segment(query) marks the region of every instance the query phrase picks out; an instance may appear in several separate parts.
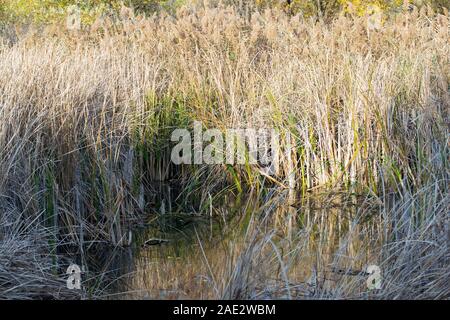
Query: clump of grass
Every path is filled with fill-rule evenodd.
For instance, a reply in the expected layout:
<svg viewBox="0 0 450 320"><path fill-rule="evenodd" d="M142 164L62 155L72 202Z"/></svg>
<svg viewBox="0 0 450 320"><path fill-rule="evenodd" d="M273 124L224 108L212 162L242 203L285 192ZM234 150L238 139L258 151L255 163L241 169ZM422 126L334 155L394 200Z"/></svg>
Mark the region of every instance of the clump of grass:
<svg viewBox="0 0 450 320"><path fill-rule="evenodd" d="M66 279L58 275L55 271L54 254L49 253L47 240L49 237L46 230L42 230L42 226L31 219L24 219L13 207L4 205L9 200L2 198L2 215L0 215L0 300L11 299L78 299L83 295L79 291L66 289Z"/></svg>

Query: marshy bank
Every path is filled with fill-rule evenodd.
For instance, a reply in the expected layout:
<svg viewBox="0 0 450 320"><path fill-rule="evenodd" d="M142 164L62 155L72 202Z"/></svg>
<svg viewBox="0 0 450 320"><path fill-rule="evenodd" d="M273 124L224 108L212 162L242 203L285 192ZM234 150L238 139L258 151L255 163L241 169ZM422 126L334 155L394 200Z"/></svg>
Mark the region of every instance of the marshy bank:
<svg viewBox="0 0 450 320"><path fill-rule="evenodd" d="M116 21L106 19L84 30L68 32L56 25L18 35L12 39L4 36L0 49L0 298L79 297L95 298L111 294L97 285L78 293L65 288L65 269L70 258L57 254L62 246L73 247L83 256L98 244L119 248L139 245L131 235L150 218L159 220L162 215L203 216L216 220L238 219L235 229L244 230L244 236L231 236L223 251L213 249L224 241L216 232L207 242L208 231L198 232L189 241L198 248L191 255L183 254L179 263L192 262L184 275L164 259L139 268L132 289L147 289L148 297L158 297L154 290L163 289L174 279L196 282L197 290L181 283L174 296L206 298L311 297L334 298L448 298L450 289L448 196L449 168L448 139L449 81L450 67L448 16L415 11L398 14L377 30L369 30L364 18L341 16L326 24L272 10L244 16L232 8L180 9L175 17L162 14L147 18L129 16ZM175 165L170 162L171 132L176 128L191 128L193 121L201 121L206 128L275 128L293 138L281 143L280 169L275 176L266 177L256 165ZM340 273L363 269L369 262L383 269L384 287L369 294L359 278L342 276L333 286L321 282L326 272ZM304 203L316 199L325 210ZM337 210L328 204L338 201ZM181 233L187 226L176 227Z"/></svg>

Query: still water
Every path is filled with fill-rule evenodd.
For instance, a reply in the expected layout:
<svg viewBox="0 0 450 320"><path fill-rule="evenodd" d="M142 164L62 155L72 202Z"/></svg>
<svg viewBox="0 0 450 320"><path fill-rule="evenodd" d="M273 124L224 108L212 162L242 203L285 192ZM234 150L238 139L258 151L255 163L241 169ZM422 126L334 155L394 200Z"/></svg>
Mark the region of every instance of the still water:
<svg viewBox="0 0 450 320"><path fill-rule="evenodd" d="M168 214L151 218L144 226L134 232L132 245L124 248L98 247L85 253L82 260L79 255L75 259L85 267L83 283L87 296L105 299L245 299L326 297L346 288L363 292L365 283L363 267L377 259L375 248L380 239L378 230L368 220L367 210L363 219L356 217L361 205L320 200L301 208L268 208L269 215L264 215L264 210L249 210L248 204L244 214L231 219L183 214Z"/></svg>

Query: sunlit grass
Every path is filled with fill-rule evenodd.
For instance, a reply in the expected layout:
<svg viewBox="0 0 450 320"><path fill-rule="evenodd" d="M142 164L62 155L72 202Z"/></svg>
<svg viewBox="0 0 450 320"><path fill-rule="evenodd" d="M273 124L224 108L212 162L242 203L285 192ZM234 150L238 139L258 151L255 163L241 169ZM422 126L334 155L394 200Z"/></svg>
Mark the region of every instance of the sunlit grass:
<svg viewBox="0 0 450 320"><path fill-rule="evenodd" d="M260 202L237 213L244 216L253 210L263 216L273 216L274 227L253 238L255 245L268 245L271 267L277 266L282 284L291 276L286 268L298 226L309 225L308 236L331 240L337 227L346 237L354 220L319 220L313 215L308 225L304 212L287 209L277 216L279 202L298 208L311 194L338 190L365 197L377 205L376 218L370 225L377 241L387 246L380 260L394 284L403 283L403 287L387 287L376 298L448 297L449 288L443 281L449 274L445 239L448 234L448 158L449 57L448 16L415 11L402 13L385 22L380 30L368 29L366 17L337 17L327 24L273 10L245 15L230 7L192 9L183 6L174 17L165 14L137 19L131 15L103 19L81 31L67 31L57 24L24 32L6 30L0 46L0 213L3 231L0 235L0 259L10 254L4 240L17 239L8 227L11 221L26 221L43 228L47 245L41 245L54 255L58 242L70 242L82 248L100 240L119 247L129 245L131 231L143 218L166 210L216 215L229 198L238 201L254 195ZM206 128L276 128L283 138L289 136L294 147L288 154L287 141L282 139L280 169L270 180L253 165L175 166L170 162L170 132L177 127L191 127L194 120L201 121ZM217 282L207 297L252 298L248 291L234 292L226 281L240 283L240 276L250 277L247 264L230 261L231 269L217 271L222 283ZM287 249L278 254L269 240L271 232L281 232ZM336 286L331 297L352 297L354 287ZM257 256L252 247L240 250L236 261L250 261ZM51 270L55 262L45 260L46 270ZM329 297L324 291L317 291L318 297Z"/></svg>

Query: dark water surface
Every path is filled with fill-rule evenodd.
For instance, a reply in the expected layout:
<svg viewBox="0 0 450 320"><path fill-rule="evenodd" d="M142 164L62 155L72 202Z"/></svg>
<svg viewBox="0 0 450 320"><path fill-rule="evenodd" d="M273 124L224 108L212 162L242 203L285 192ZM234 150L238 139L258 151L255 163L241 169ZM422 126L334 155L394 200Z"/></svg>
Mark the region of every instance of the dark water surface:
<svg viewBox="0 0 450 320"><path fill-rule="evenodd" d="M221 218L182 214L166 214L154 217L139 230L134 231L132 244L126 248L96 247L84 253L83 260L79 255L73 258L84 266L83 285L89 297L108 299L198 299L239 298L243 293L236 288L245 282L245 288L252 286L252 292L245 292L244 298L273 298L306 297L314 293L315 286L332 287L345 277L354 282L363 267L374 260L371 247L378 239L378 233L367 220L372 219L367 214L361 219L354 219L361 205L321 200L302 208L292 209L282 208L263 224L251 214L254 210L247 210L248 214L229 220ZM343 275L343 270L351 271L352 276ZM357 286L363 286L365 281L359 280ZM293 223L289 222L293 216L297 217Z"/></svg>

